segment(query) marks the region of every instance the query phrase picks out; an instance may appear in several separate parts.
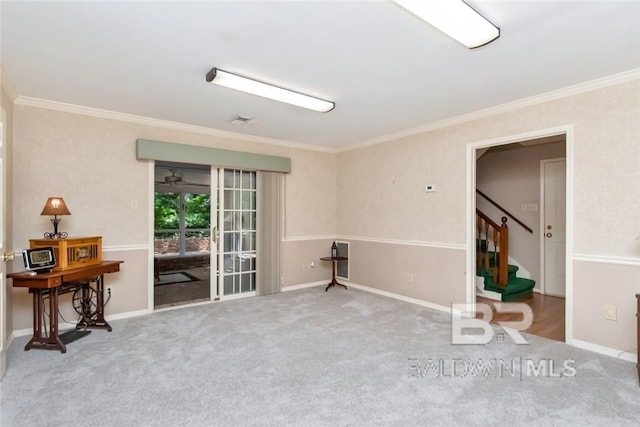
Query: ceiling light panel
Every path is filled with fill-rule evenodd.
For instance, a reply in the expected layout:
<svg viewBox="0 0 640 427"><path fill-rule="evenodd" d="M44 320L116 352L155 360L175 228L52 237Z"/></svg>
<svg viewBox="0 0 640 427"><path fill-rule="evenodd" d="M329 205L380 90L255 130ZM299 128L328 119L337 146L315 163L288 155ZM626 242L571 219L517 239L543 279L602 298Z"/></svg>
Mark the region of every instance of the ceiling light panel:
<svg viewBox="0 0 640 427"><path fill-rule="evenodd" d="M487 44L497 39L500 35L499 29L462 0L430 0L426 1L406 0L392 0L397 4L428 23L470 49L476 48Z"/></svg>
<svg viewBox="0 0 640 427"><path fill-rule="evenodd" d="M327 112L331 110L335 107L335 103L275 86L225 71L214 68L206 76L207 81L218 85L237 90L278 101L298 106L320 112Z"/></svg>

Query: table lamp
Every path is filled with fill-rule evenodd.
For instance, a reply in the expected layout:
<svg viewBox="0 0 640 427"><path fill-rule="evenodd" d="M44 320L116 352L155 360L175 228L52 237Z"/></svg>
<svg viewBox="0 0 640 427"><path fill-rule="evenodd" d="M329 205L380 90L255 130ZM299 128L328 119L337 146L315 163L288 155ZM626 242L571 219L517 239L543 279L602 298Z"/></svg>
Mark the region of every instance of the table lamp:
<svg viewBox="0 0 640 427"><path fill-rule="evenodd" d="M70 215L70 212L67 207L62 197L49 197L40 215L53 215L54 217L51 221L54 227L53 233L45 232L44 234L44 238L51 239L57 238L64 239L69 236L67 232L58 232L58 224L62 220L58 218L58 215Z"/></svg>

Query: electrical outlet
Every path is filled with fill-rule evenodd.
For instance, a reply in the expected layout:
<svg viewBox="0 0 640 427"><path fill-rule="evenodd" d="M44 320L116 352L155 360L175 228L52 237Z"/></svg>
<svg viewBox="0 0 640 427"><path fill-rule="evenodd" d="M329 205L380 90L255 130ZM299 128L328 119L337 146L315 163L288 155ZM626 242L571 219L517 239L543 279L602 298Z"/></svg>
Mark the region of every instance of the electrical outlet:
<svg viewBox="0 0 640 427"><path fill-rule="evenodd" d="M611 304L605 304L605 319L608 320L616 321L617 319L617 308L615 305Z"/></svg>
<svg viewBox="0 0 640 427"><path fill-rule="evenodd" d="M310 268L315 268L315 261L311 261L309 265Z"/></svg>
<svg viewBox="0 0 640 427"><path fill-rule="evenodd" d="M409 283L412 283L413 281L413 273L408 273L407 275L407 279Z"/></svg>

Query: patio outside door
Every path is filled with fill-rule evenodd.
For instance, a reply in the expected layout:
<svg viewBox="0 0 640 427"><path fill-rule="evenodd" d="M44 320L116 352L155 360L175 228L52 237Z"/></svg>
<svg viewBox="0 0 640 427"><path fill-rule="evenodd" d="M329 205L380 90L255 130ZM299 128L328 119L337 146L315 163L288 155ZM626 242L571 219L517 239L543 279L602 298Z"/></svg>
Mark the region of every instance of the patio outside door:
<svg viewBox="0 0 640 427"><path fill-rule="evenodd" d="M212 211L212 218L217 218L212 234L211 285L211 292L212 298L221 299L255 295L256 287L256 275L257 203L257 175L255 171L249 171L219 168L212 168L212 189L217 189L217 203L211 203Z"/></svg>

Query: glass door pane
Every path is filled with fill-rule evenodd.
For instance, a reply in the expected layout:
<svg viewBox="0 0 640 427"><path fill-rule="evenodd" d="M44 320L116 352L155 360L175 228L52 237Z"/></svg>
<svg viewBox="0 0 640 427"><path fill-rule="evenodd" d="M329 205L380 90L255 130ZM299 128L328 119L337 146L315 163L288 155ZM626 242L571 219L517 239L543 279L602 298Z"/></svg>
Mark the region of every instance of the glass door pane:
<svg viewBox="0 0 640 427"><path fill-rule="evenodd" d="M223 187L220 192L222 209L220 213L222 228L220 232L220 240L221 250L219 261L221 268L222 291L223 295L235 295L255 291L256 287L256 187L256 172L224 169L220 171Z"/></svg>
<svg viewBox="0 0 640 427"><path fill-rule="evenodd" d="M213 201L210 204L210 212L212 232L211 237L210 275L210 291L211 299L219 300L221 293L219 283L220 279L219 258L219 239L221 227L220 216L220 199L219 172L218 168L211 166L210 174L211 178L210 186Z"/></svg>

